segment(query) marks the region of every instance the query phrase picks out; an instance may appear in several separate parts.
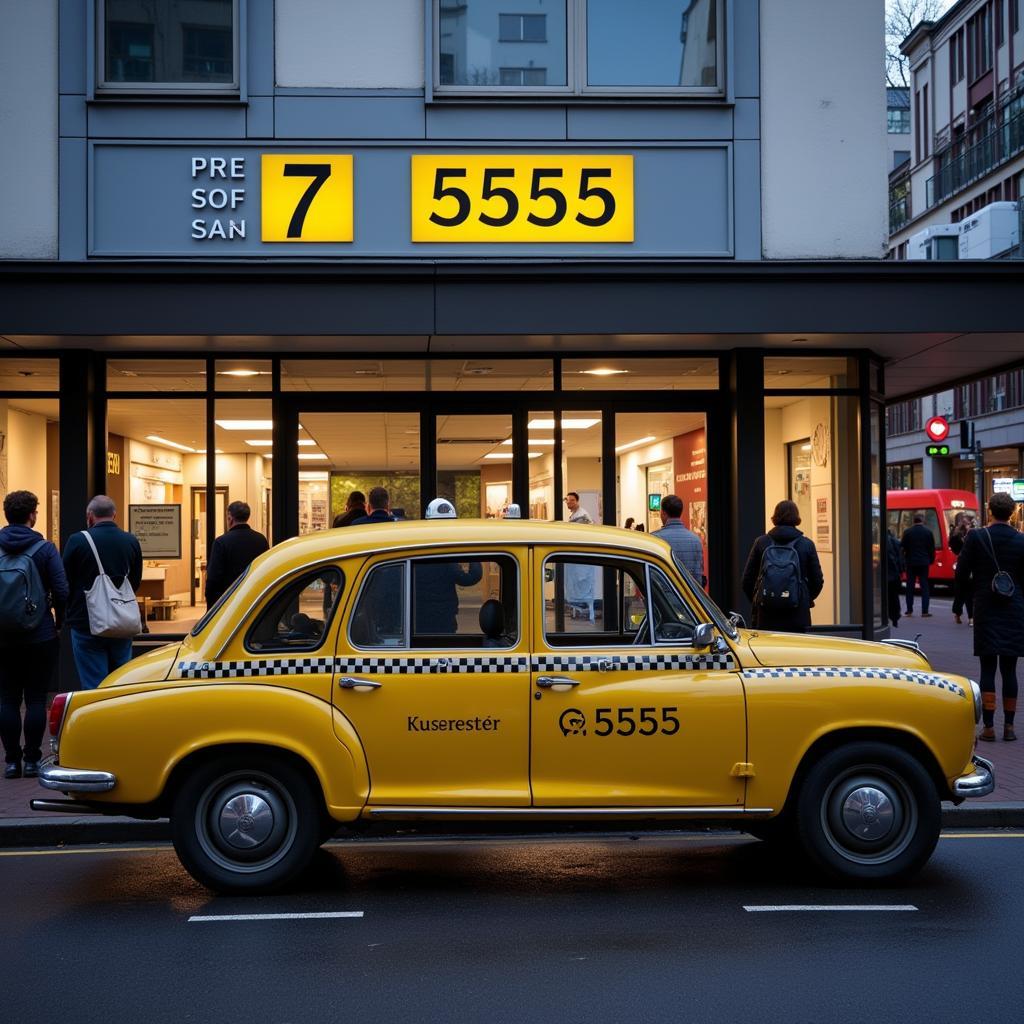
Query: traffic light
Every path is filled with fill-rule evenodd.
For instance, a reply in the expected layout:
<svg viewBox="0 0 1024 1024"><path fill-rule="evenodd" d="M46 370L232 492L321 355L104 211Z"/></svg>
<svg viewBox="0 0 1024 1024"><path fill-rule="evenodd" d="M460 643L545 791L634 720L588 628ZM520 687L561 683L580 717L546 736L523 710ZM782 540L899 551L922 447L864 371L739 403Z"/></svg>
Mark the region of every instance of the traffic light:
<svg viewBox="0 0 1024 1024"><path fill-rule="evenodd" d="M950 445L945 443L941 444L930 444L926 446L926 455L929 457L949 457L953 454Z"/></svg>

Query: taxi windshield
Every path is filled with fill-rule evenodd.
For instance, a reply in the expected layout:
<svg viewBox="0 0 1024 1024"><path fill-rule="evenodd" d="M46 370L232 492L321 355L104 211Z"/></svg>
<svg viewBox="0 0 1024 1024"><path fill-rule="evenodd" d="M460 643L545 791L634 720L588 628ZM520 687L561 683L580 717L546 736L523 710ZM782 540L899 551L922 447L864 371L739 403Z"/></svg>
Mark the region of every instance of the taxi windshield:
<svg viewBox="0 0 1024 1024"><path fill-rule="evenodd" d="M190 636L195 637L199 635L219 610L235 591L249 572L249 567L246 568L204 614L190 632Z"/></svg>
<svg viewBox="0 0 1024 1024"><path fill-rule="evenodd" d="M672 555L674 563L686 581L690 590L713 622L721 631L734 640L739 636L735 627L710 598L686 567L676 550L672 549Z"/></svg>

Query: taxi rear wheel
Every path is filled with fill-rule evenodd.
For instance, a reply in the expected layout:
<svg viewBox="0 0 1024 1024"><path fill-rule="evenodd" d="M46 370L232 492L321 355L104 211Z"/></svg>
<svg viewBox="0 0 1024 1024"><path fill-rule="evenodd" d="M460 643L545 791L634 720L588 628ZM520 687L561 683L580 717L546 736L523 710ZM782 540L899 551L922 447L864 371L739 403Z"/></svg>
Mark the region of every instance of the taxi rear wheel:
<svg viewBox="0 0 1024 1024"><path fill-rule="evenodd" d="M183 784L174 801L171 824L174 847L183 865L197 881L219 892L252 893L277 890L295 879L308 865L320 843L322 809L310 783L301 770L288 759L273 755L240 754L224 756L195 770Z"/></svg>
<svg viewBox="0 0 1024 1024"><path fill-rule="evenodd" d="M831 877L843 880L876 881L897 880L915 872L928 860L938 840L941 822L939 797L932 779L919 761L901 749L881 743L864 742L844 746L824 756L810 771L800 792L797 807L797 827L802 846L812 862Z"/></svg>

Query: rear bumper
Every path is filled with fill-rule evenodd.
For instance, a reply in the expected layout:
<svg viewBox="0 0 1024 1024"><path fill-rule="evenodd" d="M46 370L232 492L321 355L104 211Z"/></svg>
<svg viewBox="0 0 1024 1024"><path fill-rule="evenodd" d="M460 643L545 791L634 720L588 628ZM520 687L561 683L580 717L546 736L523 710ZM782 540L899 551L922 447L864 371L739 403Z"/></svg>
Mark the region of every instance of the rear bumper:
<svg viewBox="0 0 1024 1024"><path fill-rule="evenodd" d="M957 779L953 785L954 796L961 798L972 798L981 797L991 794L995 787L995 771L993 763L975 753L973 757L973 771Z"/></svg>
<svg viewBox="0 0 1024 1024"><path fill-rule="evenodd" d="M102 771L65 768L48 761L41 765L38 778L39 783L43 788L68 793L89 793L106 792L114 788L117 780L112 773Z"/></svg>

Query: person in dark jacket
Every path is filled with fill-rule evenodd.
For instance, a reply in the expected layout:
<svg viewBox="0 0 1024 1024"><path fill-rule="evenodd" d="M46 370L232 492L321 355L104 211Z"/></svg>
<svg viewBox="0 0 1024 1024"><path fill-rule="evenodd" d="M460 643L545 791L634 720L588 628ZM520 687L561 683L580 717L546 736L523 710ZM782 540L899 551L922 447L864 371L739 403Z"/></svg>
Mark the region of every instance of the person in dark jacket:
<svg viewBox="0 0 1024 1024"><path fill-rule="evenodd" d="M891 531L886 531L886 573L888 604L888 617L893 626L897 626L901 616L900 599L900 592L902 568L902 554L900 546L895 536Z"/></svg>
<svg viewBox="0 0 1024 1024"><path fill-rule="evenodd" d="M360 491L356 490L351 493L347 501L345 511L337 515L333 522L333 528L340 528L350 526L356 519L361 518L367 514L366 503L366 496Z"/></svg>
<svg viewBox="0 0 1024 1024"><path fill-rule="evenodd" d="M73 655L82 689L95 689L108 674L131 659L132 638L92 636L84 592L94 584L99 572L94 554L86 539L79 531L70 537L63 551L63 563L70 591L65 621L70 630ZM137 591L141 582L143 562L140 544L134 535L120 529L116 523L116 505L108 495L97 495L90 500L86 512L87 529L95 545L105 572L117 588L127 578L133 591Z"/></svg>
<svg viewBox="0 0 1024 1024"><path fill-rule="evenodd" d="M973 594L970 586L965 588L957 584L954 578L954 598L952 608L956 624L962 624L962 614L966 608L968 618L968 625L973 626ZM973 518L961 512L956 514L953 529L950 533L949 540L949 548L957 557L961 554L967 535L974 526Z"/></svg>
<svg viewBox="0 0 1024 1024"><path fill-rule="evenodd" d="M458 630L459 599L457 588L472 586L480 582L483 572L481 562L466 563L465 567L460 562L422 562L415 564L413 572L415 608L414 627L416 634L439 635L456 634Z"/></svg>
<svg viewBox="0 0 1024 1024"><path fill-rule="evenodd" d="M994 718L996 706L995 680L997 666L1002 678L1002 698L1004 717L1003 740L1016 740L1014 722L1018 691L1016 672L1018 658L1024 655L1024 536L1007 523L1017 506L1009 494L1000 492L993 495L988 506L993 522L988 528L970 530L957 561L956 582L972 589L974 602L974 654L980 658L983 726L979 739L987 741L995 741ZM999 569L1009 574L1014 584L1013 595L1002 597L993 590L993 579Z"/></svg>
<svg viewBox="0 0 1024 1024"><path fill-rule="evenodd" d="M256 557L268 550L269 544L265 536L251 528L248 523L251 513L250 505L242 501L234 501L227 508L227 531L215 539L211 549L207 570L205 592L207 607L212 606L246 569Z"/></svg>
<svg viewBox="0 0 1024 1024"><path fill-rule="evenodd" d="M9 555L25 553L34 548L30 555L48 597L48 607L42 621L29 633L0 637L0 735L5 755L4 778L37 777L42 753L41 747L46 725L46 699L58 660L59 643L54 613L60 622L68 597L68 585L60 555L55 545L34 529L38 511L38 498L30 491L13 491L4 498L3 506L8 525L0 531L0 550ZM21 709L23 700L25 707L23 746Z"/></svg>
<svg viewBox="0 0 1024 1024"><path fill-rule="evenodd" d="M396 521L394 516L389 512L390 496L386 488L379 486L370 489L368 499L369 513L353 520L350 525L361 525L392 522Z"/></svg>
<svg viewBox="0 0 1024 1024"><path fill-rule="evenodd" d="M823 588L824 580L816 549L812 541L797 528L801 521L798 507L794 501L785 500L778 503L772 517L773 529L756 540L750 552L742 578L742 587L753 608L752 624L755 628L793 632L807 632L811 623L810 610ZM798 606L790 611L763 607L757 599L756 588L765 551L773 544L792 545L799 559L801 575L801 589Z"/></svg>
<svg viewBox="0 0 1024 1024"><path fill-rule="evenodd" d="M906 616L913 616L915 582L920 581L922 617L930 617L929 606L929 569L935 558L935 540L931 530L924 525L924 516L916 513L913 518L913 525L904 532L900 542L906 566Z"/></svg>

